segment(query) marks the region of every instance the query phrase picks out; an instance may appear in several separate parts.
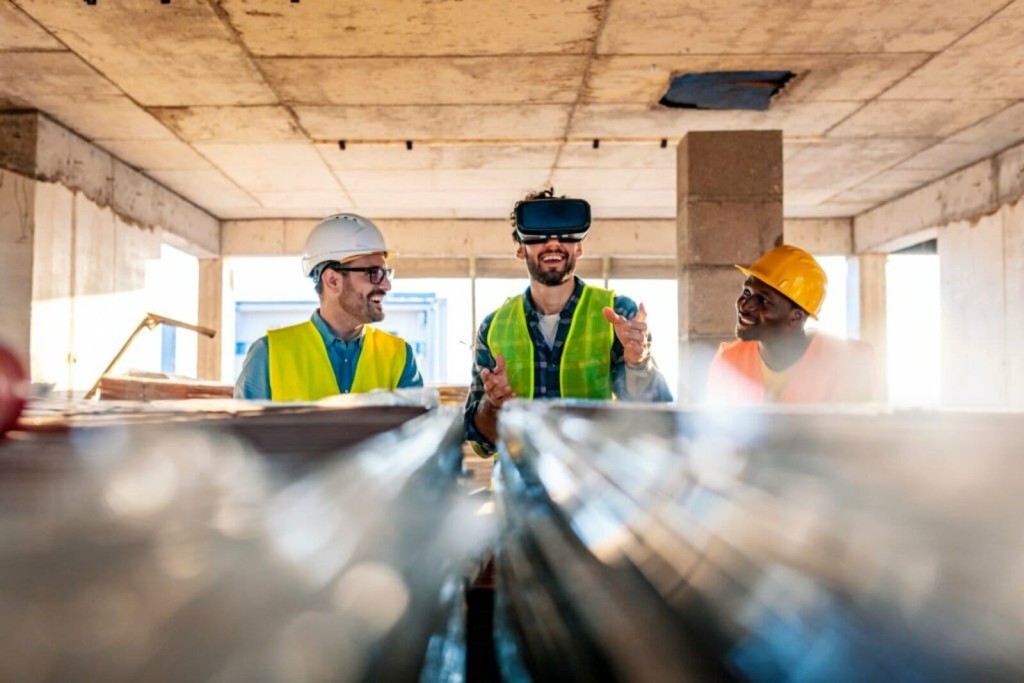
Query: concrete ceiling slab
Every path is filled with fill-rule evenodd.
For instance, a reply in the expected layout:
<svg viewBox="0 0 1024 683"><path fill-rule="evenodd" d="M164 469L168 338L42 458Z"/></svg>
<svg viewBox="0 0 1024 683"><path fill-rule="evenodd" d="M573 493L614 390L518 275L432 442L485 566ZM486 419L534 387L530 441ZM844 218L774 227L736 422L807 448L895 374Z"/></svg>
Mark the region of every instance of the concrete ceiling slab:
<svg viewBox="0 0 1024 683"><path fill-rule="evenodd" d="M782 129L789 136L820 136L861 106L858 102L815 102L798 105L777 105L765 112L749 111L702 111L687 109L650 108L640 105L586 105L578 107L570 128L569 136L577 138L679 138L691 131L724 130L759 130Z"/></svg>
<svg viewBox="0 0 1024 683"><path fill-rule="evenodd" d="M787 218L847 218L859 215L877 206L877 202L864 202L862 203L831 203L816 205L807 205L785 204L785 213Z"/></svg>
<svg viewBox="0 0 1024 683"><path fill-rule="evenodd" d="M0 0L0 108L37 108L138 168L165 175L174 188L219 217L314 217L339 200L397 217L502 218L522 192L548 184L604 202L596 211L613 218L674 216L676 147L683 134L703 130L783 130L787 216L853 216L868 204L1021 142L1024 136L1024 0L976 0L965 4L930 0L809 0L797 4L755 0L602 0L516 0L468 5L464 0L397 0L393 2L242 0L153 2ZM786 68L798 74L764 112L669 110L655 105L674 72Z"/></svg>
<svg viewBox="0 0 1024 683"><path fill-rule="evenodd" d="M923 100L881 100L869 103L830 131L828 137L848 138L899 137L946 137L991 116L1007 107L1012 102L1001 100L947 100L943 101Z"/></svg>
<svg viewBox="0 0 1024 683"><path fill-rule="evenodd" d="M436 192L432 191L376 190L363 189L349 191L358 209L373 217L388 218L410 217L410 210L422 209L431 212L429 217L438 218L444 217L455 218L460 217L460 212L473 213L477 214L482 218L507 218L509 212L516 201L521 198L522 193L513 188L507 188L497 191L458 191Z"/></svg>
<svg viewBox="0 0 1024 683"><path fill-rule="evenodd" d="M252 193L292 191L343 191L326 164L311 144L280 143L252 145L198 144L194 147L231 179Z"/></svg>
<svg viewBox="0 0 1024 683"><path fill-rule="evenodd" d="M561 169L631 169L642 168L667 170L674 179L678 139L666 140L666 147L661 147L660 141L634 142L602 142L596 149L591 142L569 142L563 145L558 156L557 167Z"/></svg>
<svg viewBox="0 0 1024 683"><path fill-rule="evenodd" d="M334 171L359 170L401 170L406 171L436 169L551 169L561 145L555 143L491 144L486 143L466 144L439 144L423 143L415 144L411 150L403 143L347 143L344 151L335 143L316 144L317 151Z"/></svg>
<svg viewBox="0 0 1024 683"><path fill-rule="evenodd" d="M103 97L113 97L122 95L121 91L109 81L96 72L87 62L72 52L2 52L0 56L0 93L4 96L44 110L53 102L68 99L71 92L79 100L88 100Z"/></svg>
<svg viewBox="0 0 1024 683"><path fill-rule="evenodd" d="M8 0L1 0L0 5L0 51L15 50L66 50L65 46L51 35L31 18Z"/></svg>
<svg viewBox="0 0 1024 683"><path fill-rule="evenodd" d="M414 170L361 170L357 172L335 171L338 178L347 189L354 193L362 191L391 191L398 190L414 192L467 192L471 191L492 192L512 191L523 192L546 183L550 174L550 168L522 169L486 170L476 169L418 171Z"/></svg>
<svg viewBox="0 0 1024 683"><path fill-rule="evenodd" d="M261 59L260 64L270 83L287 105L393 105L574 103L587 64L583 56L501 56L503 57L379 58L324 59L317 58Z"/></svg>
<svg viewBox="0 0 1024 683"><path fill-rule="evenodd" d="M915 138L885 139L880 138L867 145L858 140L825 140L813 145L809 145L793 157L786 170L784 181L785 191L806 190L832 190L833 194L854 186L866 179L899 164L933 142L928 140Z"/></svg>
<svg viewBox="0 0 1024 683"><path fill-rule="evenodd" d="M48 0L18 0L18 5L37 22L86 60L136 101L146 106L269 104L276 99L260 77L254 65L210 3L203 0L177 0L172 4L149 2L99 2L91 6L83 2L55 3Z"/></svg>
<svg viewBox="0 0 1024 683"><path fill-rule="evenodd" d="M597 191L603 193L610 190L653 191L671 191L674 195L677 182L675 173L663 168L602 169L598 168L559 168L552 174L552 183L559 192L571 195Z"/></svg>
<svg viewBox="0 0 1024 683"><path fill-rule="evenodd" d="M654 105L661 99L674 75L694 72L748 70L781 70L794 72L797 76L775 99L779 101L843 101L872 99L905 77L931 56L927 53L881 54L810 55L806 54L688 55L599 56L594 60L588 80L584 101L588 103L638 103Z"/></svg>
<svg viewBox="0 0 1024 683"><path fill-rule="evenodd" d="M475 105L456 107L438 106L430 107L296 107L295 111L302 126L315 141L360 140L392 141L397 140L499 140L510 141L536 139L549 140L564 137L571 105L541 105L517 107Z"/></svg>
<svg viewBox="0 0 1024 683"><path fill-rule="evenodd" d="M500 3L477 3L468 8L462 0L440 0L432 2L391 2L386 4L348 0L327 2L283 3L278 0L225 0L223 6L239 34L256 56L377 56L567 54L577 54L589 51L600 22L600 6L590 0L506 0Z"/></svg>
<svg viewBox="0 0 1024 683"><path fill-rule="evenodd" d="M884 0L819 0L812 2L790 3L767 0L726 0L710 3L699 0L637 0L611 3L598 46L600 54L723 54L929 52L941 50L1005 5L1005 0L983 0L967 3L953 3L936 0L906 0L897 4Z"/></svg>
<svg viewBox="0 0 1024 683"><path fill-rule="evenodd" d="M299 129L288 110L279 106L251 106L247 107L208 107L150 108L150 113L188 142L241 143L293 142L306 140L305 134Z"/></svg>
<svg viewBox="0 0 1024 683"><path fill-rule="evenodd" d="M282 215L282 209L288 214L293 213L292 209L305 209L304 215L327 215L354 208L351 200L346 193L340 189L333 191L315 191L259 192L255 193L255 197L264 207L278 211L277 215Z"/></svg>
<svg viewBox="0 0 1024 683"><path fill-rule="evenodd" d="M141 171L159 170L163 171L174 170L186 171L193 170L214 170L209 162L202 158L192 147L177 139L163 140L140 140L96 139L95 143L128 164Z"/></svg>
<svg viewBox="0 0 1024 683"><path fill-rule="evenodd" d="M1024 0L1016 0L959 40L905 80L883 95L883 99L945 99L951 97L975 99L995 98L1016 99L1024 98L1024 41L1021 37L1024 32Z"/></svg>
<svg viewBox="0 0 1024 683"><path fill-rule="evenodd" d="M233 217L231 210L245 208L257 210L263 210L254 198L242 190L219 171L213 170L202 171L190 170L147 170L148 175L198 206L202 207L218 218Z"/></svg>
<svg viewBox="0 0 1024 683"><path fill-rule="evenodd" d="M942 141L924 150L901 163L896 168L902 170L929 170L940 175L945 175L985 157L991 153L986 146L948 141Z"/></svg>

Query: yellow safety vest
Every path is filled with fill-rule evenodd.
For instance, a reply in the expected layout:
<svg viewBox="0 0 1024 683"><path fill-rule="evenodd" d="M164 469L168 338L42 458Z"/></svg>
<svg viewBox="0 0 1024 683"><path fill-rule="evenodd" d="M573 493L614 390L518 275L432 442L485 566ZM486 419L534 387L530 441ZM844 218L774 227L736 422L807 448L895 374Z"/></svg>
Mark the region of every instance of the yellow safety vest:
<svg viewBox="0 0 1024 683"><path fill-rule="evenodd" d="M271 401L313 401L341 393L324 341L312 320L268 332L268 347ZM369 326L365 326L362 346L350 393L363 393L376 389L396 390L406 362L407 348L403 339Z"/></svg>
<svg viewBox="0 0 1024 683"><path fill-rule="evenodd" d="M585 284L580 299L576 307L562 353L559 370L560 396L566 398L608 399L612 397L611 350L614 339L614 328L604 317L602 309L614 305L614 292ZM526 320L524 294L508 299L493 315L487 338L487 342L493 356L504 355L510 384L517 397L532 398L535 386L534 364L534 349Z"/></svg>

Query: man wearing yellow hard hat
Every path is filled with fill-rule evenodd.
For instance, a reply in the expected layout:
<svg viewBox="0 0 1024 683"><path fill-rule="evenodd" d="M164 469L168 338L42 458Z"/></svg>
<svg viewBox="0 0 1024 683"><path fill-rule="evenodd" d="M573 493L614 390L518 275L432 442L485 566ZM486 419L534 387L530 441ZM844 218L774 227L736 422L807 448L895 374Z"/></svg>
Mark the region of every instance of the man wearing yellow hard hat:
<svg viewBox="0 0 1024 683"><path fill-rule="evenodd" d="M783 245L766 253L748 268L736 266L747 277L737 302L736 341L722 343L712 363L708 384L708 399L717 404L800 403L830 403L861 402L875 400L872 348L865 342L837 338L804 329L808 317L817 318L827 292L827 275L812 255L796 247Z"/></svg>

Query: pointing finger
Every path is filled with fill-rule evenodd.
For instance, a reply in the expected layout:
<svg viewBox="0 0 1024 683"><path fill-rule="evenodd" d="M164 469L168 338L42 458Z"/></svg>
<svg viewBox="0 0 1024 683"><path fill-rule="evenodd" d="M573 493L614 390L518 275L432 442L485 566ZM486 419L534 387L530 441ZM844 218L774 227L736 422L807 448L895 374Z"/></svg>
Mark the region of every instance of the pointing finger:
<svg viewBox="0 0 1024 683"><path fill-rule="evenodd" d="M636 322L646 322L647 317L647 313L643 303L640 303L637 314L632 320Z"/></svg>
<svg viewBox="0 0 1024 683"><path fill-rule="evenodd" d="M622 316L617 314L613 309L609 307L605 307L602 311L605 317L608 322L614 325L622 324L626 319Z"/></svg>

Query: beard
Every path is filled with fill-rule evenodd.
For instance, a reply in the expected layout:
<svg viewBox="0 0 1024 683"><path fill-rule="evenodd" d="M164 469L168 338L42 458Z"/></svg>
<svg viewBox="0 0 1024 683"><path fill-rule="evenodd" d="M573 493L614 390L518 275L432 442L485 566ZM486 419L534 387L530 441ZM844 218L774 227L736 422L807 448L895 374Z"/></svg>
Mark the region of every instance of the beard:
<svg viewBox="0 0 1024 683"><path fill-rule="evenodd" d="M350 289L345 289L339 295L338 299L340 307L351 316L363 323L379 322L384 319L384 311L380 309L370 300L370 296L384 296L386 292L380 289L375 289L365 294L361 294Z"/></svg>
<svg viewBox="0 0 1024 683"><path fill-rule="evenodd" d="M543 285L550 286L557 286L571 279L574 273L576 256L572 251L562 252L547 251L532 258L528 255L526 259L527 268L531 279ZM541 258L548 253L557 253L564 256L565 260L558 269L546 268L541 262Z"/></svg>

